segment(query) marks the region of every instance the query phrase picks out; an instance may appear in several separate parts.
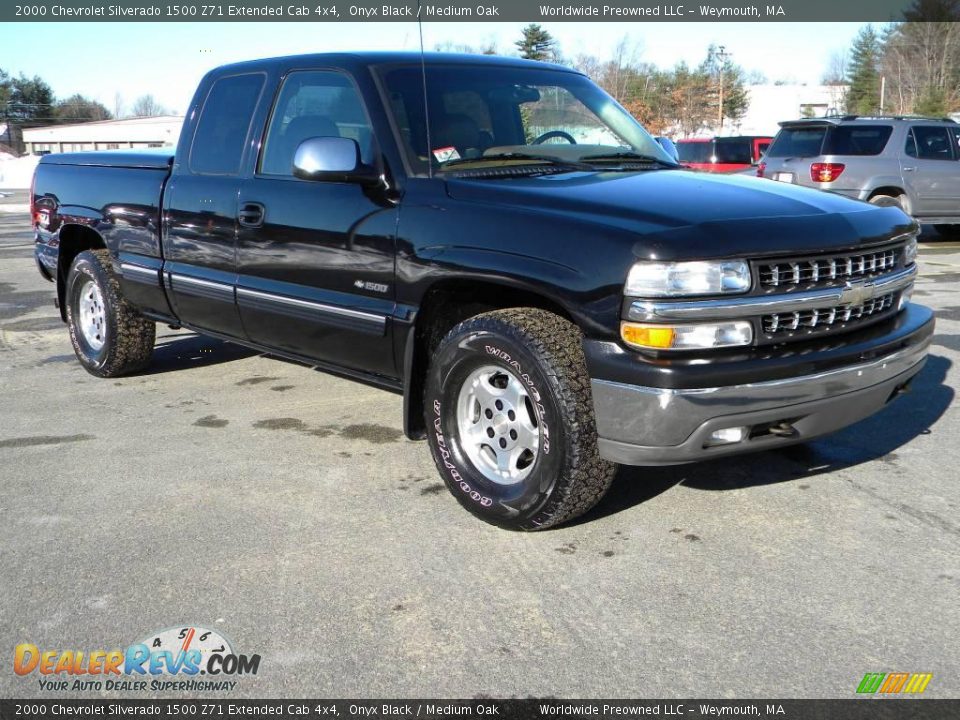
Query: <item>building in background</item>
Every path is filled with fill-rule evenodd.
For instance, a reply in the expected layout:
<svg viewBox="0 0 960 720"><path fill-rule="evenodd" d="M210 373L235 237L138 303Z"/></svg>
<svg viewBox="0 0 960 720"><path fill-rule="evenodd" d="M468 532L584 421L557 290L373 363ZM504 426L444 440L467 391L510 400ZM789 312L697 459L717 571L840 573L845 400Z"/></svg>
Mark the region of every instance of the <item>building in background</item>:
<svg viewBox="0 0 960 720"><path fill-rule="evenodd" d="M183 121L183 116L156 116L92 122L67 125L54 125L22 129L22 138L26 153L36 155L64 152L161 147L174 147L178 140Z"/></svg>
<svg viewBox="0 0 960 720"><path fill-rule="evenodd" d="M806 117L820 117L844 114L844 102L847 86L835 85L766 85L746 86L749 97L749 108L740 122L724 128L724 134L759 135L775 135L779 128L779 122Z"/></svg>

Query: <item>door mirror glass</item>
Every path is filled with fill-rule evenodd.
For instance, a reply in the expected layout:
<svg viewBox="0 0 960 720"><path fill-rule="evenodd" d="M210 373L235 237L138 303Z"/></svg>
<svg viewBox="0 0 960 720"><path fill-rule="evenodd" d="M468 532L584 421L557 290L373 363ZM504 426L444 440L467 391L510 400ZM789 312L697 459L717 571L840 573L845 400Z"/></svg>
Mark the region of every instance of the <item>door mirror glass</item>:
<svg viewBox="0 0 960 720"><path fill-rule="evenodd" d="M339 137L313 137L303 140L297 147L293 162L293 176L305 180L342 182L352 182L364 184L374 183L378 180L372 169L362 163L359 145L354 139Z"/></svg>

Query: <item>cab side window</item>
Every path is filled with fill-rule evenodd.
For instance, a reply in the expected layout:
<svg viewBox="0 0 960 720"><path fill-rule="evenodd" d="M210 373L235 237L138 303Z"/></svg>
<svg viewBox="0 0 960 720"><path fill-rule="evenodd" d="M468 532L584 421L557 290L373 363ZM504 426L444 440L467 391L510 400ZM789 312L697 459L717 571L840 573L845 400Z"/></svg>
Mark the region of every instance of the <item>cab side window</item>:
<svg viewBox="0 0 960 720"><path fill-rule="evenodd" d="M374 153L373 133L359 95L349 79L343 73L328 71L297 71L289 74L284 80L268 125L258 171L263 175L292 177L294 155L300 143L309 138L320 137L342 137L356 140L360 147L362 162L372 164Z"/></svg>
<svg viewBox="0 0 960 720"><path fill-rule="evenodd" d="M266 77L260 73L221 78L214 83L203 106L189 154L189 167L192 172L200 174L233 175L239 171L249 126Z"/></svg>

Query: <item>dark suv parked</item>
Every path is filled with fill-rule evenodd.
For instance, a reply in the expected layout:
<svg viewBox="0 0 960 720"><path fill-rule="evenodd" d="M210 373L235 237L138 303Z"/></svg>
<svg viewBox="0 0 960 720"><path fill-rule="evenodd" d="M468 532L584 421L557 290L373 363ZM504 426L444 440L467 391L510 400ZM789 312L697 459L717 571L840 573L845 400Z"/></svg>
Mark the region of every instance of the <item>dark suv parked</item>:
<svg viewBox="0 0 960 720"><path fill-rule="evenodd" d="M758 176L834 192L880 205L897 205L922 222L938 225L941 231L956 232L960 223L960 126L954 120L913 117L865 117L849 116L842 118L819 118L784 122L758 169Z"/></svg>

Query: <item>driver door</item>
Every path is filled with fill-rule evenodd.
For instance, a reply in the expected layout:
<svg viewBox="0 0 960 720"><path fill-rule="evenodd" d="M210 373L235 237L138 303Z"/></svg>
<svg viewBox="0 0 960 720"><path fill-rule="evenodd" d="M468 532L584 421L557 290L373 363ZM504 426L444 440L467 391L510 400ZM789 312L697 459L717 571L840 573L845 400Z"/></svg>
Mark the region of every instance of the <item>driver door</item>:
<svg viewBox="0 0 960 720"><path fill-rule="evenodd" d="M350 77L339 70L288 70L273 108L253 177L243 182L239 191L240 224L237 247L237 299L240 317L251 341L311 360L393 378L398 375L394 360L391 320L395 305L394 250L397 209L377 192L352 183L303 180L292 176L294 154L301 141L313 137L347 137L359 142L363 162L374 166L379 162L373 134L362 100Z"/></svg>

